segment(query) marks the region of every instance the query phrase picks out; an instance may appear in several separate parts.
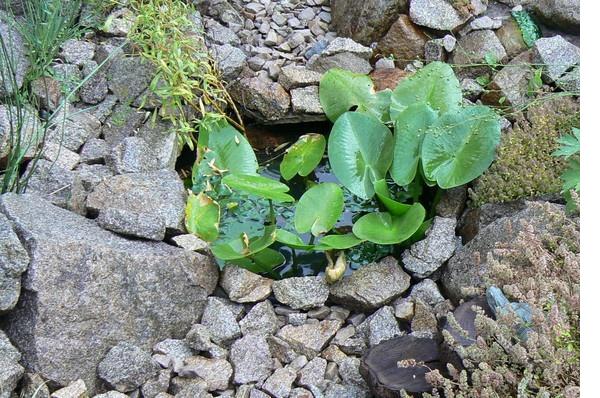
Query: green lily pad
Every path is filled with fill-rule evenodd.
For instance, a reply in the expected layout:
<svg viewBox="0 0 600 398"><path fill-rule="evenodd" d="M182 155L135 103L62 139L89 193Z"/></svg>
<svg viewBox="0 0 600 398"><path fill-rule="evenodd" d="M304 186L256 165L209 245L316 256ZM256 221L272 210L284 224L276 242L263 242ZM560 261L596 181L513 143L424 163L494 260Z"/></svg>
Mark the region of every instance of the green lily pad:
<svg viewBox="0 0 600 398"><path fill-rule="evenodd" d="M288 231L281 229L276 229L276 241L281 243L291 248L299 249L304 250L311 250L315 247L306 243L297 235Z"/></svg>
<svg viewBox="0 0 600 398"><path fill-rule="evenodd" d="M203 193L197 195L191 194L188 197L185 212L185 223L187 231L208 242L211 242L217 239L219 234L220 210L219 204Z"/></svg>
<svg viewBox="0 0 600 398"><path fill-rule="evenodd" d="M291 180L297 173L301 176L306 176L312 172L319 164L324 154L326 146L326 140L324 136L320 134L308 134L300 137L286 152L280 166L280 172L282 177L286 180Z"/></svg>
<svg viewBox="0 0 600 398"><path fill-rule="evenodd" d="M288 186L278 181L258 175L245 175L229 174L222 179L222 182L232 189L244 192L248 194L258 196L266 199L270 199L277 202L294 202L294 198L285 192L290 191Z"/></svg>
<svg viewBox="0 0 600 398"><path fill-rule="evenodd" d="M425 218L425 210L421 204L415 203L403 216L393 216L389 213L382 213L376 212L367 214L358 219L353 228L353 232L358 238L382 245L397 244L409 238L419 229Z"/></svg>
<svg viewBox="0 0 600 398"><path fill-rule="evenodd" d="M300 233L310 232L315 236L328 232L335 224L342 214L344 206L343 190L336 183L322 183L312 187L302 195L297 204L294 221L296 230Z"/></svg>
<svg viewBox="0 0 600 398"><path fill-rule="evenodd" d="M276 226L270 225L265 228L263 236L259 236L250 238L245 234L233 240L220 244L214 245L211 247L211 251L215 257L226 261L239 259L253 255L265 249L276 241Z"/></svg>
<svg viewBox="0 0 600 398"><path fill-rule="evenodd" d="M358 245L364 241L357 237L352 233L342 235L328 235L321 238L317 245L314 246L315 250L344 250Z"/></svg>

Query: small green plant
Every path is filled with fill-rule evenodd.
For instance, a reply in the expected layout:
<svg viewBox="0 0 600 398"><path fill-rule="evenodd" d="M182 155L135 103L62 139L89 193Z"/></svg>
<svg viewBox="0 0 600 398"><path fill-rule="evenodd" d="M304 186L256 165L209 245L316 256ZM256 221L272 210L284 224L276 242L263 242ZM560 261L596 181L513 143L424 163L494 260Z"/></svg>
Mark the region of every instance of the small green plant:
<svg viewBox="0 0 600 398"><path fill-rule="evenodd" d="M49 67L58 54L60 45L68 39L76 38L81 34L81 30L77 23L77 19L81 8L81 1L73 0L24 0L23 5L24 13L23 18L15 18L16 27L26 43L28 57L31 63L26 80L30 82L38 78L50 74Z"/></svg>
<svg viewBox="0 0 600 398"><path fill-rule="evenodd" d="M573 191L578 194L580 191L580 131L577 127L572 129L572 134L567 134L559 138L558 142L561 146L552 155L557 157L561 157L568 161L567 167L561 176L563 181L562 192L564 194L567 201L567 208L571 211L575 209L576 207L573 196Z"/></svg>
<svg viewBox="0 0 600 398"><path fill-rule="evenodd" d="M218 114L227 119L238 128L243 129L243 123L235 105L224 85L204 42L203 35L200 27L192 21L193 7L185 2L178 0L135 0L128 3L137 16L134 25L130 31L129 38L138 48L141 56L147 59L156 66L157 72L149 87L161 100L160 116L172 121L179 131L181 140L194 149L194 137L198 120L204 117L210 112ZM230 118L225 110L229 106L235 113L235 118ZM190 108L198 117L188 118ZM155 111L153 118L159 116Z"/></svg>
<svg viewBox="0 0 600 398"><path fill-rule="evenodd" d="M528 47L532 47L536 40L542 37L541 32L539 28L531 16L526 10L517 11L510 12L517 23L521 31L523 39L525 43Z"/></svg>
<svg viewBox="0 0 600 398"><path fill-rule="evenodd" d="M329 70L320 82L320 100L326 115L334 124L328 140L317 134L303 136L288 149L280 166L281 176L288 181L297 175L306 178L322 160L326 149L332 172L343 187L363 200L378 198L379 210L361 215L345 234L334 229L346 206L342 189L337 183L327 182L316 184L305 179L307 188L297 202L284 183L259 175L256 157L245 137L225 121L217 117L204 121L198 139L198 157L192 173L193 191L188 203L187 220L188 230L213 243L210 249L217 258L260 272L268 272L281 263L282 256L268 246L276 242L294 249L309 251L325 251L329 260L326 272L328 281L333 282L342 275L346 263L344 251L365 242L381 245L396 245L421 239L431 220L426 220L428 212L418 198L425 189L438 186L446 189L466 184L481 175L491 164L500 135L499 117L486 106L463 106L459 83L450 66L436 61L400 83L395 89L376 92L370 77L337 69ZM235 230L239 234L224 241L218 240L221 214L232 204L227 201L233 191L268 201L269 211L263 219L263 227L250 232ZM275 219L275 207L285 203L293 212L293 225L278 225ZM300 235L310 233L309 243L304 241ZM337 252L336 261L330 256Z"/></svg>

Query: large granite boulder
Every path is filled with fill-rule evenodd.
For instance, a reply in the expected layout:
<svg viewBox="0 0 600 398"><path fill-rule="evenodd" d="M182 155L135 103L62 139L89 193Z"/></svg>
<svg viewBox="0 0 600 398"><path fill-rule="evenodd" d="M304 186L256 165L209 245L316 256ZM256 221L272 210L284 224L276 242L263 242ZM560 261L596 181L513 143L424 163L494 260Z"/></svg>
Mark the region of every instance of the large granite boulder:
<svg viewBox="0 0 600 398"><path fill-rule="evenodd" d="M26 55L26 51L23 39L17 30L11 24L10 17L3 11L4 7L0 11L0 35L3 39L6 50L11 58L11 63L10 68L15 68L11 71L14 73L14 81L9 76L9 66L4 63L0 64L0 98L9 95L22 87L24 81L25 75L29 66L29 62ZM2 6L7 5L3 1ZM16 82L16 88L14 85Z"/></svg>
<svg viewBox="0 0 600 398"><path fill-rule="evenodd" d="M16 232L32 259L25 274L19 303L5 318L2 326L15 345L23 353L23 365L55 384L65 385L74 380L82 378L92 393L100 389L95 370L106 354L117 342L124 341L148 351L156 343L167 338L183 338L191 325L199 319L209 294L213 292L218 280L218 269L209 257L160 243L128 240L98 227L95 222L55 206L34 195L6 194L0 197L0 210L13 224Z"/></svg>
<svg viewBox="0 0 600 398"><path fill-rule="evenodd" d="M573 33L579 33L580 21L580 0L540 0L532 2L531 6L538 17L545 23Z"/></svg>
<svg viewBox="0 0 600 398"><path fill-rule="evenodd" d="M401 12L406 12L408 9L408 0L331 0L331 7L332 27L341 37L350 37L354 40L367 46L377 41L384 35Z"/></svg>
<svg viewBox="0 0 600 398"><path fill-rule="evenodd" d="M517 238L523 234L531 234L537 237L543 237L547 235L558 236L564 240L570 239L569 234L569 228L574 227L574 221L566 216L564 206L548 202L526 202L525 207L521 210L497 219L481 229L478 234L450 259L442 275L441 281L445 291L451 299L457 301L479 295L484 292L486 287L495 283L494 264L500 261L510 262L514 272L523 264L512 263L510 257L514 252L522 249L516 246Z"/></svg>
<svg viewBox="0 0 600 398"><path fill-rule="evenodd" d="M4 215L0 213L0 314L11 310L16 304L18 300L21 288L21 274L26 271L29 261L28 255L15 233L13 232L11 223Z"/></svg>

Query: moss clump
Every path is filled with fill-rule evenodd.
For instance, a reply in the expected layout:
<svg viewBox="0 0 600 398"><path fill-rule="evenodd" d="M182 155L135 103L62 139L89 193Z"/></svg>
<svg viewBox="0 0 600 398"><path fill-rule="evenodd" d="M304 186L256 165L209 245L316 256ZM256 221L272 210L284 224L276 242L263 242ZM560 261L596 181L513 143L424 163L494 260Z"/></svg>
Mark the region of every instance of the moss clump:
<svg viewBox="0 0 600 398"><path fill-rule="evenodd" d="M564 170L566 165L563 159L551 155L558 147L557 138L563 134L569 133L573 127L579 127L579 107L576 101L569 97L554 97L543 101L530 107L527 112L526 117L519 115L512 129L503 135L496 160L488 170L475 182L473 187L470 191L470 196L476 206L488 203L506 202L522 198L532 198L560 192L562 185L560 177Z"/></svg>

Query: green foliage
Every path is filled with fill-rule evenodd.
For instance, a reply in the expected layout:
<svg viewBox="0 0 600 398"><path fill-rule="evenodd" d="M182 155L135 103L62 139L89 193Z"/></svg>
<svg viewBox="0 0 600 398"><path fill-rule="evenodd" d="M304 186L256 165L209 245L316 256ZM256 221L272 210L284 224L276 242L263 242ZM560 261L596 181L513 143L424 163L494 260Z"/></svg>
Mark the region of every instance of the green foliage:
<svg viewBox="0 0 600 398"><path fill-rule="evenodd" d="M473 106L459 110L455 113L448 113L440 117L431 127L423 139L422 150L423 169L427 178L436 182L441 187L446 189L466 184L481 175L491 164L495 155L495 149L499 142L501 131L498 118L492 110L484 106Z"/></svg>
<svg viewBox="0 0 600 398"><path fill-rule="evenodd" d="M222 182L226 185L235 190L241 191L247 194L259 196L260 197L278 202L294 202L294 198L285 192L290 191L288 186L272 179L258 175L234 174L228 174L227 176L223 177Z"/></svg>
<svg viewBox="0 0 600 398"><path fill-rule="evenodd" d="M458 109L462 102L462 93L460 89L460 85L451 67L445 63L437 62L432 62L407 79L403 80L393 91L391 98L390 113L392 120L397 120L399 114L412 104L424 103L440 114L454 111Z"/></svg>
<svg viewBox="0 0 600 398"><path fill-rule="evenodd" d="M15 18L17 29L24 39L30 64L26 80L30 82L38 78L50 74L49 67L58 54L60 45L67 40L78 37L81 33L81 29L77 24L77 19L80 11L81 1L75 0L23 0L23 18Z"/></svg>
<svg viewBox="0 0 600 398"><path fill-rule="evenodd" d="M194 147L194 138L195 124L212 110L223 118L228 118L231 123L242 126L241 118L217 71L214 61L208 53L200 26L192 21L193 6L179 0L134 0L129 2L129 6L137 16L134 25L130 31L129 38L139 50L141 56L151 61L157 67L157 72L149 87L162 100L161 116L170 120L177 126L181 138L190 148ZM226 113L227 106L236 112L236 120L229 118ZM190 108L197 115L190 119L188 116Z"/></svg>
<svg viewBox="0 0 600 398"><path fill-rule="evenodd" d="M340 69L330 69L323 77L320 83L319 95L321 104L329 120L334 122L344 113L355 107L357 112L367 113L382 121L389 121L389 105L390 91L386 90L376 93L374 87L373 83L368 76L355 73Z"/></svg>
<svg viewBox="0 0 600 398"><path fill-rule="evenodd" d="M220 208L219 204L203 193L196 195L191 194L188 198L185 213L186 227L189 232L208 242L212 242L218 238L219 230L220 212Z"/></svg>
<svg viewBox="0 0 600 398"><path fill-rule="evenodd" d="M562 192L566 197L568 210L573 211L577 208L572 190L579 194L580 190L580 159L579 155L580 149L580 132L578 128L572 128L572 134L566 134L558 139L558 143L561 145L552 155L557 157L561 157L569 161L567 167L561 176L563 183L562 188Z"/></svg>
<svg viewBox="0 0 600 398"><path fill-rule="evenodd" d="M286 152L280 166L280 172L282 177L286 180L290 180L297 174L304 177L310 174L319 164L324 154L326 146L326 141L325 137L319 134L308 134L300 137Z"/></svg>
<svg viewBox="0 0 600 398"><path fill-rule="evenodd" d="M374 183L378 180L384 178L392 162L393 150L393 137L388 128L373 116L357 112L347 112L337 119L333 126L328 145L328 154L332 170L341 183L345 186L354 194L364 199L371 198L374 194Z"/></svg>
<svg viewBox="0 0 600 398"><path fill-rule="evenodd" d="M425 208L420 204L416 202L407 212L400 216L393 216L389 213L369 213L360 218L353 226L353 232L358 238L380 244L398 244L410 238L419 228L422 224L425 218Z"/></svg>
<svg viewBox="0 0 600 398"><path fill-rule="evenodd" d="M561 157L551 155L560 147L557 139L579 125L579 110L576 101L567 97L556 97L530 106L525 115L518 115L512 129L502 134L495 161L485 173L476 180L469 193L476 207L486 203L506 202L523 198L530 198L559 193L562 189L561 176L568 163Z"/></svg>
<svg viewBox="0 0 600 398"><path fill-rule="evenodd" d="M523 39L525 43L528 47L532 47L536 40L542 37L541 32L539 28L529 13L525 10L518 11L512 11L511 13L513 17L517 23L521 31Z"/></svg>
<svg viewBox="0 0 600 398"><path fill-rule="evenodd" d="M305 233L310 231L312 235L317 236L326 233L332 229L342 214L344 206L343 193L340 187L334 183L324 183L314 186L307 190L298 201L296 209L294 223L296 230L300 233Z"/></svg>
<svg viewBox="0 0 600 398"><path fill-rule="evenodd" d="M419 201L424 192L435 196L431 191L437 187L449 188L468 183L481 174L492 162L500 134L499 119L492 110L483 106L463 106L458 82L450 66L434 62L399 84L393 92L375 93L370 77L335 69L327 72L322 78L320 92L323 109L334 124L328 141L321 135L311 134L300 137L286 152L280 167L281 176L287 181L301 175L305 190L297 203L275 210L276 202L295 202L286 184L258 174L256 158L245 137L222 119L205 121L201 124L198 142L198 158L193 170L193 192L211 197L212 216L188 223L198 236L208 228L215 239L216 202L220 204L221 224L227 226L224 215L242 206L251 213L253 208L245 203L251 199L256 206L253 212L261 216L243 220L222 230L212 245L213 254L218 258L261 272L271 273L281 259L268 248L275 242L293 250L325 251L329 260L327 275L330 282L342 275L346 267L346 250L351 261L363 252L371 251L374 256L391 253L376 245L410 244L422 238L432 219L426 220L427 210ZM331 170L343 188L333 182L315 183L307 178L324 158L325 146ZM354 213L353 225L344 224L336 229L337 222L346 217L344 210ZM370 201L375 195L377 199L368 210L355 201ZM308 244L301 234L311 234ZM332 252L341 252L334 263ZM248 196L244 198L232 200L235 195Z"/></svg>

